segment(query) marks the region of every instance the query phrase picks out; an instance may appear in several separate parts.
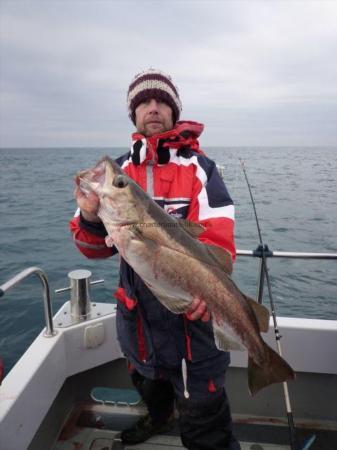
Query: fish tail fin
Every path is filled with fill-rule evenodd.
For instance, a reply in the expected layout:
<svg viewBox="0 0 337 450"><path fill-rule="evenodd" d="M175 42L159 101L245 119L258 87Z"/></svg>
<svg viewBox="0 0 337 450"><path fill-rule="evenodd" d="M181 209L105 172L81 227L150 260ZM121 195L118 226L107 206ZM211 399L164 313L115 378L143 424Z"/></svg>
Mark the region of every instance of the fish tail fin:
<svg viewBox="0 0 337 450"><path fill-rule="evenodd" d="M271 384L276 383L283 382L287 380L295 379L295 374L293 370L285 360L277 353L267 345L265 345L266 358L263 365L257 365L249 356L248 367L248 382L251 395L255 395L259 390Z"/></svg>

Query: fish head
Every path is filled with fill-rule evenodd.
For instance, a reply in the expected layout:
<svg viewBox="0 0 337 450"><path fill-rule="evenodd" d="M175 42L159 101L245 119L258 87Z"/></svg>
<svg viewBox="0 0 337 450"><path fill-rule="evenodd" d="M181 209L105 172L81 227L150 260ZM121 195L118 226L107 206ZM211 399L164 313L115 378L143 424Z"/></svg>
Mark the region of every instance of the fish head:
<svg viewBox="0 0 337 450"><path fill-rule="evenodd" d="M97 162L96 166L90 169L80 171L77 175L80 189L86 194L93 191L98 197L100 202L98 211L98 215L102 220L106 226L114 226L132 224L139 222L140 218L137 206L137 199L135 195L135 183L120 167L117 162L106 156Z"/></svg>

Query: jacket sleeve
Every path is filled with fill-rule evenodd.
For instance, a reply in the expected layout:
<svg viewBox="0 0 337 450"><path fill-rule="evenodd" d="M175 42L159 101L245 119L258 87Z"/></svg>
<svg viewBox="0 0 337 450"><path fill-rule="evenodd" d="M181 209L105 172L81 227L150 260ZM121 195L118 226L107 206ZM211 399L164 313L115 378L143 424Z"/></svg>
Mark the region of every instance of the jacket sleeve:
<svg viewBox="0 0 337 450"><path fill-rule="evenodd" d="M202 155L197 158L196 170L191 202L188 214L187 219L201 224L205 227L205 231L197 238L202 242L219 246L227 250L231 253L234 262L236 253L234 239L234 204L220 175L214 162L208 158Z"/></svg>
<svg viewBox="0 0 337 450"><path fill-rule="evenodd" d="M109 257L117 252L115 247L111 248L106 246L105 242L105 238L107 235L106 229L102 223L95 223L86 221L81 215L79 209L73 218L69 223L70 228L75 244L82 254L91 259L94 258L105 258Z"/></svg>

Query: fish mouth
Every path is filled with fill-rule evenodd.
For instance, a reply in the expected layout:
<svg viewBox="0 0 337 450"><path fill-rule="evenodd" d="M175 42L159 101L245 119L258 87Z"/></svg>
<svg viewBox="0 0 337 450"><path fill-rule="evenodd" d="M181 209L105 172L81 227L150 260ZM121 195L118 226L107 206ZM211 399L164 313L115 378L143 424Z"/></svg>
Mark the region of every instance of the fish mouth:
<svg viewBox="0 0 337 450"><path fill-rule="evenodd" d="M79 182L78 186L81 191L85 194L88 195L91 191L92 193L92 188L91 183L93 183L86 178L82 176L78 176L78 182Z"/></svg>
<svg viewBox="0 0 337 450"><path fill-rule="evenodd" d="M78 173L77 175L77 179L79 183L79 186L82 191L82 192L87 193L91 191L95 191L95 188L97 188L97 186L103 185L105 181L105 172L101 170L95 169L87 169L89 170L84 170Z"/></svg>

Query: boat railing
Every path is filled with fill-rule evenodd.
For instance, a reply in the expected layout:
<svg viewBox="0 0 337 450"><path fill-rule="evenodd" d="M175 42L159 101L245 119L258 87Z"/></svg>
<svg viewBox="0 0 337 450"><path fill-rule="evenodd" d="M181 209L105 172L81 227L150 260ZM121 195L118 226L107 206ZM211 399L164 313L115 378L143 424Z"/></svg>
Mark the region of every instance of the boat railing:
<svg viewBox="0 0 337 450"><path fill-rule="evenodd" d="M258 276L258 286L257 301L262 304L264 281L267 269L266 262L268 258L280 258L322 260L337 260L337 253L309 252L295 252L275 251L271 251L267 245L260 245L254 250L242 250L238 249L236 252L237 256L260 258L260 264Z"/></svg>
<svg viewBox="0 0 337 450"><path fill-rule="evenodd" d="M9 290L18 284L26 278L33 274L37 276L42 283L43 291L44 315L45 315L46 329L44 333L44 337L53 337L56 333L53 326L53 317L49 284L48 281L47 276L43 270L37 267L30 267L22 271L0 286L0 298Z"/></svg>
<svg viewBox="0 0 337 450"><path fill-rule="evenodd" d="M267 245L260 245L254 250L242 250L238 249L236 253L238 256L259 258L260 262L257 301L262 304L263 288L267 268L266 262L267 258L285 258L306 259L337 260L337 253L328 253L271 251ZM42 284L43 290L43 299L46 328L43 335L50 338L56 334L53 324L53 317L50 290L47 276L43 270L37 267L29 267L13 277L9 280L0 286L0 297L4 296L7 291L15 286L30 275L34 274L38 277ZM75 323L86 318L90 309L90 297L88 294L89 285L103 282L105 280L99 280L92 282L88 281L90 277L91 273L83 275L81 271L73 271L69 275L76 273L76 278L74 286L69 287L55 291L62 292L68 290L74 290L75 294L72 297L72 307L76 312ZM81 272L80 277L76 272ZM85 281L86 286L82 286Z"/></svg>

